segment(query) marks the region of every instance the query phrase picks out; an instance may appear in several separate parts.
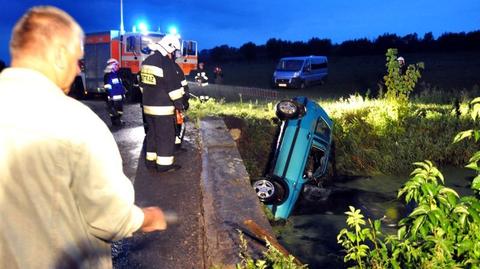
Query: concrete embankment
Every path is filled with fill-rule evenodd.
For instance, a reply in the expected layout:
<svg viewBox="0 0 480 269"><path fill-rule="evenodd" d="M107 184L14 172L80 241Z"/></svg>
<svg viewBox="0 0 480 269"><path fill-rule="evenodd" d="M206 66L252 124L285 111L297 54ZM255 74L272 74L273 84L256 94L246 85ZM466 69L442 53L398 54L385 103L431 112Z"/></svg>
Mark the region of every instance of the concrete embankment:
<svg viewBox="0 0 480 269"><path fill-rule="evenodd" d="M244 221L250 219L272 235L271 227L262 210L260 202L250 184L249 177L235 143L222 119L214 118L205 118L200 123L200 138L202 162L201 185L202 190L205 237L204 244L205 261L207 269L214 265L220 265L224 268L234 268L236 263L239 262L240 243L238 229L245 229ZM262 245L249 242L249 246L254 256L264 250Z"/></svg>

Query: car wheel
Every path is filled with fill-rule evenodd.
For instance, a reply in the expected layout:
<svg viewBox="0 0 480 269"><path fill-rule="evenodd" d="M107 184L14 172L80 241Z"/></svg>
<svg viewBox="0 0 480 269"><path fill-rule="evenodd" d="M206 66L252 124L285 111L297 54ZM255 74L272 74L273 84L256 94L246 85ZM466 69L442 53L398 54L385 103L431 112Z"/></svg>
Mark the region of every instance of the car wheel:
<svg viewBox="0 0 480 269"><path fill-rule="evenodd" d="M272 204L276 205L280 204L284 202L287 196L287 189L285 185L278 179L264 178L257 180L253 183L253 187L260 201L266 204Z"/></svg>
<svg viewBox="0 0 480 269"><path fill-rule="evenodd" d="M296 118L303 117L306 111L304 105L297 102L298 101L290 100L281 100L276 106L276 116L281 120L293 119Z"/></svg>

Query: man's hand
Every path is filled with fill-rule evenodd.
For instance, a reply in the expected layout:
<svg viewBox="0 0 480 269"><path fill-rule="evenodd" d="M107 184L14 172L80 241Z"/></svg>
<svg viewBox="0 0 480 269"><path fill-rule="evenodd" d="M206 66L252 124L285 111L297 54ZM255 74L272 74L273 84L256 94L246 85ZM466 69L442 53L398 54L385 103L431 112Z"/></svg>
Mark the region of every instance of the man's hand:
<svg viewBox="0 0 480 269"><path fill-rule="evenodd" d="M160 230L165 230L167 227L167 225L164 213L159 207L148 207L144 208L141 209L144 213L144 221L140 229L143 232L150 232Z"/></svg>

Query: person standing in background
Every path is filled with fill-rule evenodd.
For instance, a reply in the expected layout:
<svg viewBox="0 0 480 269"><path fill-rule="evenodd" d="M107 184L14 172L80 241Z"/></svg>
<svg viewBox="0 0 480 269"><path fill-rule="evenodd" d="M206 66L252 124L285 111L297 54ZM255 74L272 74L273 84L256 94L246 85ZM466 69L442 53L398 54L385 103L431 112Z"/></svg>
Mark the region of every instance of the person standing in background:
<svg viewBox="0 0 480 269"><path fill-rule="evenodd" d="M401 56L397 58L397 60L399 64L399 71L400 75L404 75L406 74L406 70L407 68L406 63L404 57Z"/></svg>
<svg viewBox="0 0 480 269"><path fill-rule="evenodd" d="M223 84L223 71L221 67L217 66L214 69L213 74L214 72L215 78L215 84Z"/></svg>
<svg viewBox="0 0 480 269"><path fill-rule="evenodd" d="M116 59L112 58L107 61L105 70L104 71L104 88L107 94L107 106L110 118L113 126L119 126L125 123L121 119L123 113L123 107L125 96L126 91L118 72L119 68L119 63Z"/></svg>
<svg viewBox="0 0 480 269"><path fill-rule="evenodd" d="M130 236L136 231L149 232L166 229L167 224L162 210L157 207L140 208L134 204L135 195L132 183L123 173L122 160L116 143L106 124L85 105L66 95L74 78L80 71L77 63L83 56L83 31L73 18L60 9L49 6L32 7L14 26L10 42L11 68L4 69L0 77L0 268L28 269L35 268L112 268L110 242Z"/></svg>
<svg viewBox="0 0 480 269"><path fill-rule="evenodd" d="M198 83L199 85L203 87L208 85L208 78L206 72L205 65L202 61L198 64L198 68L197 73L195 77L195 79Z"/></svg>

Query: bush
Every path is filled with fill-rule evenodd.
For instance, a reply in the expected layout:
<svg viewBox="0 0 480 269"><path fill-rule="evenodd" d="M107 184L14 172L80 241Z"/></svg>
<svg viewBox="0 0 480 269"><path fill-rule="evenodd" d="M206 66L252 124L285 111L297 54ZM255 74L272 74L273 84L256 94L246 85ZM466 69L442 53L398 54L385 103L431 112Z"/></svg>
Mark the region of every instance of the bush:
<svg viewBox="0 0 480 269"><path fill-rule="evenodd" d="M346 251L344 261L358 268L478 268L480 264L480 201L476 196L461 197L452 189L445 187L443 175L430 161L414 163L418 167L412 172L410 180L398 191L398 198L403 198L405 203L415 205L413 211L405 218L400 220L397 235L384 235L381 231L380 219L373 221L368 218L368 227L361 211L351 206L347 212L347 228L341 230L337 237L337 241ZM480 190L480 151L476 151L470 159L467 167L476 171L477 175L474 179L471 186L477 195ZM466 138L472 138L477 142L480 138L480 130L472 129L458 133L453 141L456 143ZM477 119L480 114L480 97L471 102L473 108L470 114L473 120Z"/></svg>
<svg viewBox="0 0 480 269"><path fill-rule="evenodd" d="M393 100L401 102L405 102L409 100L409 96L414 89L418 80L421 76L420 71L424 68L424 64L422 63L411 64L406 67L405 73L401 72L401 67L397 59L397 49L391 49L393 48L387 50L386 56L387 60L386 64L388 72L384 77L385 84L387 91L385 94L385 98L389 100Z"/></svg>

